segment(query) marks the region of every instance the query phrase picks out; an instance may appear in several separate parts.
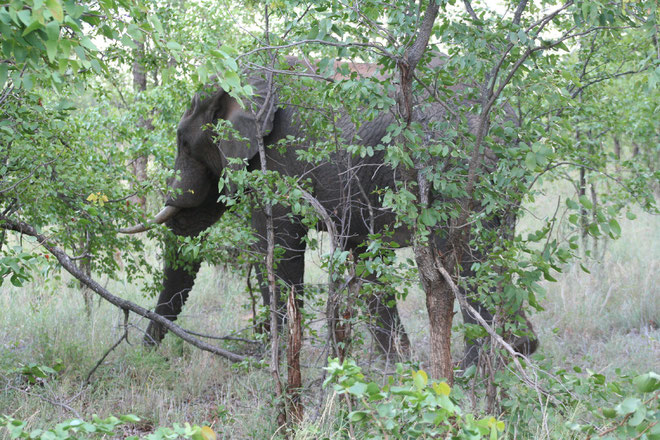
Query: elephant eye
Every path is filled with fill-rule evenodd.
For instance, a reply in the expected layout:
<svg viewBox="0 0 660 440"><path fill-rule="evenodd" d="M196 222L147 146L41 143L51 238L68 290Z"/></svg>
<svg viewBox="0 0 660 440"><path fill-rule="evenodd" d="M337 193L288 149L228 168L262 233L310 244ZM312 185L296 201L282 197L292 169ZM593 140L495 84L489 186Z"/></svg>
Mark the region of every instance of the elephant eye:
<svg viewBox="0 0 660 440"><path fill-rule="evenodd" d="M219 106L214 109L211 121L211 124L214 125L219 119L223 118L224 112L224 108L221 106Z"/></svg>

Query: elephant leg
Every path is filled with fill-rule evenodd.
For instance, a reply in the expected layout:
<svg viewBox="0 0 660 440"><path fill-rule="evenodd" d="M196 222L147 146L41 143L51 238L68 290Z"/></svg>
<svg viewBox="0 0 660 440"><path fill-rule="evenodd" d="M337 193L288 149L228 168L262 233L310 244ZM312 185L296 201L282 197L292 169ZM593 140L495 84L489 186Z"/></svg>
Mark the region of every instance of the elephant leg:
<svg viewBox="0 0 660 440"><path fill-rule="evenodd" d="M278 317L278 328L282 324L285 313L286 300L293 287L298 307L302 307L302 294L304 278L304 258L306 245L303 240L308 230L298 221L292 221L286 217L286 211L277 205L273 209L275 234L276 260L274 264ZM252 217L255 230L260 238L256 245L259 253L265 256L267 251L265 216L258 212L254 212ZM261 289L264 306L270 307L270 289L268 283L268 275L264 264L257 268L257 276ZM264 327L269 328L269 323Z"/></svg>
<svg viewBox="0 0 660 440"><path fill-rule="evenodd" d="M163 288L159 296L155 311L154 312L174 322L180 313L193 287L195 279L201 265L199 260L190 263L189 267L173 267L171 263L166 261L164 271ZM143 341L145 345L158 345L167 333L167 329L160 324L154 321L150 321ZM180 256L178 251L175 250L175 257L177 261Z"/></svg>
<svg viewBox="0 0 660 440"><path fill-rule="evenodd" d="M176 320L192 288L201 264L201 259L183 261L175 239L167 238L164 244L164 253L171 258L166 258L164 270L163 286L154 312L172 321ZM211 186L214 190L209 192L203 204L197 208L183 209L174 217L168 221L167 225L174 234L178 236L194 237L215 223L220 217L224 210L223 206L217 203L217 182L213 181ZM159 345L167 332L167 329L154 321L150 321L143 340L144 345Z"/></svg>
<svg viewBox="0 0 660 440"><path fill-rule="evenodd" d="M385 355L398 354L404 356L410 353L410 342L406 331L401 321L397 308L395 295L391 292L379 292L368 296L366 300L371 320L369 327L377 346Z"/></svg>

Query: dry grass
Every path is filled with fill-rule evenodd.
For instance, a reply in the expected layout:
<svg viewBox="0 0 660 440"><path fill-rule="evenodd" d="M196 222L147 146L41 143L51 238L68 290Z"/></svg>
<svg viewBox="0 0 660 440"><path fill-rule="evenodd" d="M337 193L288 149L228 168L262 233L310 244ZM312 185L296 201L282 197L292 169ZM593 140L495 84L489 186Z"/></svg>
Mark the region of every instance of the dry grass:
<svg viewBox="0 0 660 440"><path fill-rule="evenodd" d="M193 349L169 335L158 351L144 350L139 343L144 321L132 320L131 345L123 344L111 354L95 374L92 386L85 388L81 386L87 373L102 355L121 335L122 313L105 304L97 305L91 318L87 318L79 290L52 276L47 279L38 279L21 289L3 285L0 291L0 412L28 421L33 427L79 416L137 413L145 422L136 429L146 432L154 426L186 421L193 423L212 423L221 437L236 439L269 439L274 431L273 387L268 371L255 367L233 368L225 361ZM549 283L543 311L533 318L541 339L541 353L561 365L581 365L606 374L619 367L627 371L641 371L657 368L660 363L660 299L657 274L660 267L660 222L657 218L641 214L637 222L623 222L624 235L620 241L610 243L602 261L589 263L591 274L583 273L578 266L567 268L556 283ZM189 328L212 334L225 334L245 327L250 323L243 280L214 267L204 266L180 323ZM318 438L322 433L330 437L339 429L333 419L334 409L323 404L328 396L317 393L325 355L321 348L308 346L303 361L307 367L303 380L309 385L307 414L312 417L296 435L296 439ZM413 359L423 364L426 360L427 333L424 300L419 289L412 289L411 294L399 307L413 343ZM31 362L52 365L60 358L66 367L58 377L30 387L11 368ZM109 289L146 306L151 306L154 300L141 297L139 286L114 281L108 283ZM324 274L312 264L308 268L307 282L324 282ZM389 366L365 356L362 362L381 372ZM368 352L368 342L357 353ZM240 350L247 347L233 344L232 348Z"/></svg>

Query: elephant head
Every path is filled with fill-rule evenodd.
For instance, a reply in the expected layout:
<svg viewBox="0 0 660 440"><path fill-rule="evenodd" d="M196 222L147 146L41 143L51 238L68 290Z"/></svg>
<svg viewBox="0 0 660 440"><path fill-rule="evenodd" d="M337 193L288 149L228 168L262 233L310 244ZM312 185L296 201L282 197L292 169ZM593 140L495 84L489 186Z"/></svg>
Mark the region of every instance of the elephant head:
<svg viewBox="0 0 660 440"><path fill-rule="evenodd" d="M241 102L231 94L219 87L211 92L201 92L196 94L180 121L177 130L177 153L175 161L175 177L170 184L171 191L166 200L166 206L146 225L139 225L119 230L120 232L130 234L144 232L154 225L164 223L173 218L183 209L194 209L218 200L214 191L225 168L236 168L236 159L247 163L258 154L258 137L266 136L272 129L276 108L276 100L273 94L269 92L269 82L264 74L258 73L248 77L248 84L253 88L253 96ZM219 134L215 132L214 128L219 120L229 121L230 128ZM208 200L211 195L217 200Z"/></svg>

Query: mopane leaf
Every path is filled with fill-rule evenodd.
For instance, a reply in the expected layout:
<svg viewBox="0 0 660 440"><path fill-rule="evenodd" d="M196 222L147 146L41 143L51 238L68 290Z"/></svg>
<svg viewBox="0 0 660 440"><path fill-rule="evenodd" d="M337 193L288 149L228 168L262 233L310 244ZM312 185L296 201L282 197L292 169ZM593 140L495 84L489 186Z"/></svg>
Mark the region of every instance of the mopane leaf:
<svg viewBox="0 0 660 440"><path fill-rule="evenodd" d="M215 433L211 428L207 426L203 426L201 429L201 433L204 440L216 440L217 438L216 434Z"/></svg>
<svg viewBox="0 0 660 440"><path fill-rule="evenodd" d="M4 63L0 63L0 89L2 89L8 77L8 64Z"/></svg>
<svg viewBox="0 0 660 440"><path fill-rule="evenodd" d="M642 393L648 393L657 391L660 387L660 375L650 372L645 374L638 376L633 379L633 383L638 391Z"/></svg>
<svg viewBox="0 0 660 440"><path fill-rule="evenodd" d="M49 10L53 16L55 20L60 21L58 22L63 22L64 18L62 5L61 4L59 0L46 0L46 5Z"/></svg>

